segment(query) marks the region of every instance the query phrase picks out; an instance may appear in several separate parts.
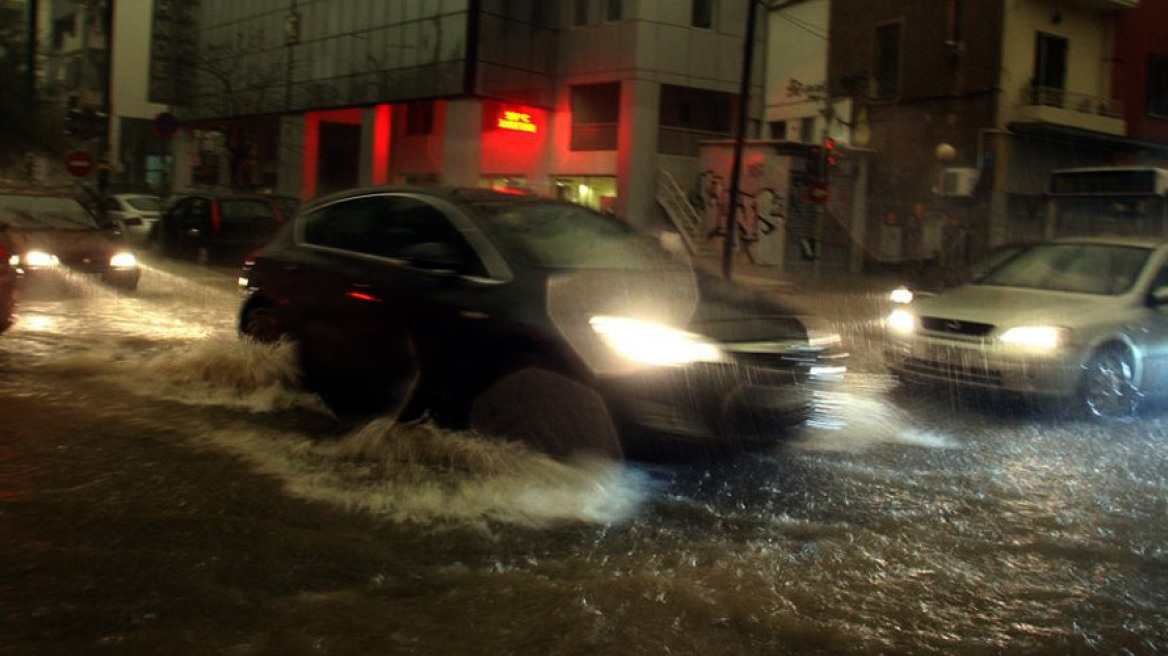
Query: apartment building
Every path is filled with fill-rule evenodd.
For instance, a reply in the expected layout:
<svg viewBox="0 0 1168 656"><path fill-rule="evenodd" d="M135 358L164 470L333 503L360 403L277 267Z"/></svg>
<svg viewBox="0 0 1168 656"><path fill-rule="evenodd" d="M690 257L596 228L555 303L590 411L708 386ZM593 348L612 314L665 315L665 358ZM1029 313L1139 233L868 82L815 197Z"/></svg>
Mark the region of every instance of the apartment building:
<svg viewBox="0 0 1168 656"><path fill-rule="evenodd" d="M1117 87L1112 83L1122 63L1118 33L1129 13L1142 3L1132 0L832 0L828 79L831 96L850 98L866 117L865 137L874 151L869 199L870 249L878 259L934 257L939 249L955 248L962 258L995 243L1041 236L1045 211L1044 191L1052 169L1108 165L1148 156L1148 145L1127 135L1130 103L1117 96L1147 83L1139 79Z"/></svg>
<svg viewBox="0 0 1168 656"><path fill-rule="evenodd" d="M377 2L357 0L156 0L151 63L151 100L173 105L183 127L175 137L176 184L219 184L265 188L306 198L353 185L390 183L487 186L552 195L617 213L640 226L665 220L655 199L659 171L669 171L681 180L696 180L699 142L730 135L737 100L749 0L464 0ZM753 77L751 115L756 124L761 115L762 66Z"/></svg>

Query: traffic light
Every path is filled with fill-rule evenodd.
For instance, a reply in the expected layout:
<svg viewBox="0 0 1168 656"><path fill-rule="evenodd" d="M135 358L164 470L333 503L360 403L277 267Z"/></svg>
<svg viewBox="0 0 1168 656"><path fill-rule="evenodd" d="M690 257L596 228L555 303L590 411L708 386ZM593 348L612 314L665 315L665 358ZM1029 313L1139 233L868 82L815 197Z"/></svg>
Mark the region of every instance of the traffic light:
<svg viewBox="0 0 1168 656"><path fill-rule="evenodd" d="M840 153L837 147L836 141L830 137L826 137L823 146L822 150L824 161L824 166L822 167L824 171L830 171L836 168L839 163L840 157Z"/></svg>

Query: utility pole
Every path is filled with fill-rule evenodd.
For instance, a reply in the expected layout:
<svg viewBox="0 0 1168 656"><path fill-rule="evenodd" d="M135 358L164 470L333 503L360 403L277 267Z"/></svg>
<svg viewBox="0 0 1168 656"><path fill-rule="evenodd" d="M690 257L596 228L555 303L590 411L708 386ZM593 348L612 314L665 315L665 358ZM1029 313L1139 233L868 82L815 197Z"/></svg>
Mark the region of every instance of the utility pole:
<svg viewBox="0 0 1168 656"><path fill-rule="evenodd" d="M37 61L39 0L26 0L26 27L27 31L26 48L26 60L27 88L28 98L35 103L37 96Z"/></svg>
<svg viewBox="0 0 1168 656"><path fill-rule="evenodd" d="M723 260L722 273L725 280L731 280L732 276L737 224L736 219L741 173L741 162L743 154L752 68L755 34L756 12L756 0L747 0L748 12L739 100L736 133L726 219L725 220L725 235L723 245Z"/></svg>
<svg viewBox="0 0 1168 656"><path fill-rule="evenodd" d="M105 39L105 50L102 65L102 91L101 112L102 116L99 120L105 123L99 128L98 143L97 172L98 194L98 217L102 224L106 223L108 217L106 207L109 184L112 148L112 83L114 44L114 8L115 0L104 0L102 11L102 26Z"/></svg>

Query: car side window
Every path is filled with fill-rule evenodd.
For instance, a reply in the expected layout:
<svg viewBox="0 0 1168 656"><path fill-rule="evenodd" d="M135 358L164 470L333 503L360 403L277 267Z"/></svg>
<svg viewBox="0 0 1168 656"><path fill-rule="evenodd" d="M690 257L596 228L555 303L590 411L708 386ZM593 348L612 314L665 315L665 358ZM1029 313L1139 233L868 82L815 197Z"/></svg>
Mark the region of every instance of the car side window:
<svg viewBox="0 0 1168 656"><path fill-rule="evenodd" d="M419 199L401 196L371 196L338 203L304 217L304 239L309 243L406 261L418 268L433 270L447 270L466 275L486 276L485 266L465 238L441 210Z"/></svg>

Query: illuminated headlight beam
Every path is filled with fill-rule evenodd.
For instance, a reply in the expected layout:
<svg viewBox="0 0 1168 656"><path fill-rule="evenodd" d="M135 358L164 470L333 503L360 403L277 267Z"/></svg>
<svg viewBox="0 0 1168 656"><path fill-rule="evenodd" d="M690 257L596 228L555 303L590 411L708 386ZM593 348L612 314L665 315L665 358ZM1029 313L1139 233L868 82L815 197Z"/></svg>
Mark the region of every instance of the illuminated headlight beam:
<svg viewBox="0 0 1168 656"><path fill-rule="evenodd" d="M726 362L727 356L718 345L702 336L655 323L621 317L595 316L590 319L590 324L594 331L604 339L606 343L623 356L639 363L657 365L678 365L699 362Z"/></svg>
<svg viewBox="0 0 1168 656"><path fill-rule="evenodd" d="M891 331L900 334L910 334L915 331L916 321L916 316L911 312L903 308L892 311L886 321L887 325Z"/></svg>
<svg viewBox="0 0 1168 656"><path fill-rule="evenodd" d="M1070 340L1070 331L1066 328L1054 326L1019 326L1007 330L998 338L1002 343L1007 345L1038 350L1052 350L1068 344Z"/></svg>
<svg viewBox="0 0 1168 656"><path fill-rule="evenodd" d="M114 268L133 268L139 265L135 255L128 252L120 252L112 255L110 262L110 266Z"/></svg>
<svg viewBox="0 0 1168 656"><path fill-rule="evenodd" d="M23 263L26 267L34 269L56 267L59 263L59 259L55 255L42 251L34 250L26 253L23 258Z"/></svg>

